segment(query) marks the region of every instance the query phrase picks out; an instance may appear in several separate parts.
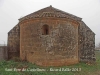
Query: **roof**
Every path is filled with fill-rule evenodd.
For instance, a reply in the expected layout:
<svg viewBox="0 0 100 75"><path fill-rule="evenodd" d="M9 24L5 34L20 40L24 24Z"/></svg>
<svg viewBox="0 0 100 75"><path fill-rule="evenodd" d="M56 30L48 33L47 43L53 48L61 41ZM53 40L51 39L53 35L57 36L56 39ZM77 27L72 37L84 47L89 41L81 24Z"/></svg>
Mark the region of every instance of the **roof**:
<svg viewBox="0 0 100 75"><path fill-rule="evenodd" d="M34 18L40 18L47 17L51 17L64 18L69 18L77 20L79 20L83 19L76 16L63 11L55 8L50 5L50 6L37 11L30 14L26 16L19 19L21 21L25 19Z"/></svg>
<svg viewBox="0 0 100 75"><path fill-rule="evenodd" d="M18 27L19 30L19 25L18 24L14 26L8 33L8 34L12 32L15 32L17 27Z"/></svg>

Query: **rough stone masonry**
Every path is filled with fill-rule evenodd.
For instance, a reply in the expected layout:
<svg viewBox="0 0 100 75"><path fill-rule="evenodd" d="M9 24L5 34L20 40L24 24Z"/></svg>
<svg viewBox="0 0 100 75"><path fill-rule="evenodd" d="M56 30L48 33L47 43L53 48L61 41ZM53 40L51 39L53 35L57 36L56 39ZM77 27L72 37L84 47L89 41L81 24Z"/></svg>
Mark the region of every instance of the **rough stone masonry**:
<svg viewBox="0 0 100 75"><path fill-rule="evenodd" d="M23 60L26 60L30 62L34 63L38 65L45 66L56 66L69 65L78 63L82 61L83 62L95 61L95 51L94 53L95 47L95 33L81 20L83 19L78 17L63 11L55 8L51 6L44 8L28 15L19 19L19 23L12 29L8 32L8 55L9 59L13 58L14 57L20 57L22 61Z"/></svg>

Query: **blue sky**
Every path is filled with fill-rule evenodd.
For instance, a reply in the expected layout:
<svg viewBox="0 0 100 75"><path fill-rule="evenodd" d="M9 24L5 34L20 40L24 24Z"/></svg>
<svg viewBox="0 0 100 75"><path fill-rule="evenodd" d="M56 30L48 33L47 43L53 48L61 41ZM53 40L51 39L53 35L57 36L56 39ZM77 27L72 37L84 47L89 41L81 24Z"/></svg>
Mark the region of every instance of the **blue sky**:
<svg viewBox="0 0 100 75"><path fill-rule="evenodd" d="M96 46L99 42L100 44L100 0L0 0L0 44L5 44L3 43L7 44L7 33L18 23L18 19L24 16L34 12L45 7L47 7L51 5L54 7L64 11L72 14L82 18L82 19L88 26L96 35L95 40L96 38Z"/></svg>

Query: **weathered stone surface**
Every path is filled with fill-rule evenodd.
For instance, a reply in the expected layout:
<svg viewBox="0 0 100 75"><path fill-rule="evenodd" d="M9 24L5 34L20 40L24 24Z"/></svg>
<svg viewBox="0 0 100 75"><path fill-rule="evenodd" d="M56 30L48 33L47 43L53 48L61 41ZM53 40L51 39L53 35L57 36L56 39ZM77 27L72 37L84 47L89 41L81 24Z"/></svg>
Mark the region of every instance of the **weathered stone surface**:
<svg viewBox="0 0 100 75"><path fill-rule="evenodd" d="M8 32L8 43L7 47L8 51L8 58L10 59L17 56L18 57L19 57L20 49L20 30L19 25L16 25L15 27Z"/></svg>
<svg viewBox="0 0 100 75"><path fill-rule="evenodd" d="M53 20L49 18L50 19L42 19L40 22L40 19L33 19L33 21L28 21L28 23L23 23L25 24L21 23L21 25L19 22L20 28L20 55L21 59L26 60L27 60L34 63L37 62L42 61L40 62L45 61L49 60L47 61L49 62L48 64L49 66L49 63L52 63L52 61L57 60L65 60L66 62L66 59L74 59L71 61L77 60L76 62L78 62L78 29L78 25L72 24L72 22L67 20L63 21L59 19L57 19ZM48 25L49 29L49 34L47 35L42 35L42 29L43 25L46 25L44 24ZM70 60L69 62L71 62Z"/></svg>
<svg viewBox="0 0 100 75"><path fill-rule="evenodd" d="M84 22L81 21L81 18L75 16L64 12L60 10L54 8L50 6L50 7L45 8L40 10L36 12L26 16L20 19L18 25L13 28L8 34L8 45L9 53L9 58L11 58L14 56L20 56L20 57L22 60L26 60L30 62L35 63L38 65L45 66L57 66L66 65L75 64L81 61L86 62L90 61L94 61L95 56L94 52L95 44L95 34L86 26ZM19 54L19 49L20 51L20 55ZM13 54L10 55L10 52L11 53Z"/></svg>
<svg viewBox="0 0 100 75"><path fill-rule="evenodd" d="M0 61L5 60L9 59L8 58L7 50L7 46L0 46Z"/></svg>
<svg viewBox="0 0 100 75"><path fill-rule="evenodd" d="M95 47L95 35L93 31L92 33L92 31L85 23L81 21L80 23L79 30L79 55L80 61L86 61L84 62L94 61L95 59L95 51L94 53Z"/></svg>

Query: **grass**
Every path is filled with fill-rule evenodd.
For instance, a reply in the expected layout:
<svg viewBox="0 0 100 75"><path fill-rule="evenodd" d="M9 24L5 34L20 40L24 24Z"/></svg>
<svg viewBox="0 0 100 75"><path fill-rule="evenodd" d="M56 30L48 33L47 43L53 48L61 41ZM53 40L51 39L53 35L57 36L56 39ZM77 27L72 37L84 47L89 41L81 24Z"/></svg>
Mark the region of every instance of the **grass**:
<svg viewBox="0 0 100 75"><path fill-rule="evenodd" d="M96 51L96 64L94 65L88 65L84 63L81 63L69 66L55 67L41 67L34 64L32 64L28 62L16 62L12 60L10 61L1 61L0 64L0 75L100 75L100 51ZM54 69L57 71L50 71L50 69ZM40 71L37 69L43 70L47 70L45 71ZM17 71L18 69L20 70L24 70L22 71ZM39 71L30 71L32 70L37 70ZM23 68L25 69L22 69ZM63 70L60 70L61 69Z"/></svg>

